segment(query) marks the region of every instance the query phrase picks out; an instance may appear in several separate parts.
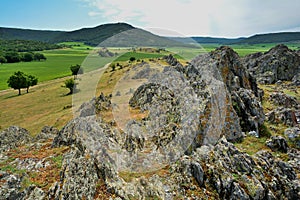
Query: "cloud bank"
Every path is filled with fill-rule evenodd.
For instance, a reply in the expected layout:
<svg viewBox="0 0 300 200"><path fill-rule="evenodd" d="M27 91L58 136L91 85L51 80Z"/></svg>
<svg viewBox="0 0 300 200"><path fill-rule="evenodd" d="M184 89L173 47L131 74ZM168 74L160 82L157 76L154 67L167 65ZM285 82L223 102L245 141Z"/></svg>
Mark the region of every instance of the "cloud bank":
<svg viewBox="0 0 300 200"><path fill-rule="evenodd" d="M127 22L140 27L155 27L179 32L184 35L199 35L222 36L230 37L247 36L257 33L271 32L289 30L299 30L300 24L299 17L300 3L296 0L262 0L209 0L211 1L204 0L138 0L83 0L92 10L87 14L91 17L100 17L112 22Z"/></svg>

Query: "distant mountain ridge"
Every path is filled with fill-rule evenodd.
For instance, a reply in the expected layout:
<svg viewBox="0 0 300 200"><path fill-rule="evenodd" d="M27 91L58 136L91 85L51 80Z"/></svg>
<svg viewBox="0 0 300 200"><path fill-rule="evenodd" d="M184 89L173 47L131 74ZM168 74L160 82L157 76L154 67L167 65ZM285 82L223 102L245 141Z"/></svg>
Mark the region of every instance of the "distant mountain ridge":
<svg viewBox="0 0 300 200"><path fill-rule="evenodd" d="M234 39L228 38L207 37L197 37L199 36L191 37L171 37L169 38L180 42L189 43L193 42L205 44L221 44L225 45L236 44L250 44L271 43L279 43L296 42L300 42L300 32L280 32L278 33L274 33L258 34L248 37L232 38Z"/></svg>
<svg viewBox="0 0 300 200"><path fill-rule="evenodd" d="M114 23L112 24L106 24L100 25L96 27L90 28L83 28L78 30L70 31L55 31L33 30L28 29L6 28L0 28L0 40L12 40L16 39L21 40L33 40L52 43L67 42L84 42L84 43L92 46L96 46L104 42L106 46L163 46L184 45L164 37L158 36L151 33L142 29L139 29L125 23Z"/></svg>
<svg viewBox="0 0 300 200"><path fill-rule="evenodd" d="M238 44L247 44L270 43L300 42L300 32L285 32L275 33L259 34L248 37L233 38L201 37L196 36L194 37L164 37L155 35L145 30L136 28L129 24L125 23L112 23L110 24L105 24L90 28L84 28L72 31L59 31L37 30L13 28L8 28L0 27L0 40L12 40L16 39L21 40L32 40L51 43L68 42L68 41L83 42L89 45L96 46L102 42L106 41L109 38L123 32L127 32L127 34L122 35L120 40L113 44L117 40L111 41L108 45L114 46L118 45L125 46L137 45L162 46L171 46L175 44L201 43L202 44L219 44L223 45Z"/></svg>

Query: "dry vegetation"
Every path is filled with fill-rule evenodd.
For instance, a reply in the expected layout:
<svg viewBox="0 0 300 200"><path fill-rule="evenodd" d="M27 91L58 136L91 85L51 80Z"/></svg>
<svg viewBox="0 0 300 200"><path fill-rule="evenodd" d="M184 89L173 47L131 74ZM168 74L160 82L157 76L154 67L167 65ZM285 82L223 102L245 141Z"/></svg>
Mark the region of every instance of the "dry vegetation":
<svg viewBox="0 0 300 200"><path fill-rule="evenodd" d="M261 150L270 150L265 144L266 140L271 136L269 135L282 135L283 137L284 130L289 127L288 126L280 122L278 122L275 124L270 123L266 120L263 126L260 131L261 131L265 136L258 138L252 137L248 137L244 139L241 143L235 143L235 146L251 155L252 155ZM264 94L262 104L265 113L267 113L272 110L274 110L277 106L273 104L274 103L270 101L270 95L274 92L282 91L286 94L293 96L300 100L300 89L298 86L297 90L284 89L280 89L274 84L270 85L259 85L259 89L260 88L264 90ZM274 154L275 156L280 157L282 158L283 154ZM288 85L288 82L283 83ZM283 160L285 159L283 156Z"/></svg>
<svg viewBox="0 0 300 200"><path fill-rule="evenodd" d="M68 89L62 88L63 82L66 78L63 78L47 82L31 88L28 94L23 94L20 96L18 96L16 91L9 89L11 90L0 91L0 99L1 103L0 110L0 129L4 129L12 125L16 125L24 128L28 130L33 135L37 134L45 125L56 126L54 127L61 128L68 121L72 118L72 111L71 107L72 103L72 96L67 96Z"/></svg>
<svg viewBox="0 0 300 200"><path fill-rule="evenodd" d="M45 191L47 191L54 182L59 181L60 177L59 173L62 165L62 161L63 155L67 150L68 152L69 147L51 148L52 141L49 141L43 144L41 147L32 145L33 146L23 146L4 152L8 159L0 163L1 170L17 174L23 177L26 172L26 176L22 178L22 182L21 184L22 188L26 188L32 184L37 185ZM27 160L33 160L37 162L40 161L44 163L48 163L48 165L38 169L38 171L28 170L24 167L17 166L15 160L20 160L25 162Z"/></svg>

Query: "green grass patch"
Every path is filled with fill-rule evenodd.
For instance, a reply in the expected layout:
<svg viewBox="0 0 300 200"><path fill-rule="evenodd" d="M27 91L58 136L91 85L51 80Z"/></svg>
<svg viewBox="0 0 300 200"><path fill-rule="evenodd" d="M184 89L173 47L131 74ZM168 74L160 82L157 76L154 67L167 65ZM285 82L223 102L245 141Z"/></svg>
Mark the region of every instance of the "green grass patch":
<svg viewBox="0 0 300 200"><path fill-rule="evenodd" d="M14 166L9 164L7 165L6 165L2 167L1 168L2 171L4 171L17 174L21 175L22 174L26 172L26 170L24 169L18 169Z"/></svg>
<svg viewBox="0 0 300 200"><path fill-rule="evenodd" d="M57 45L65 45L72 48L72 49L81 50L86 50L93 49L94 47L87 45L82 42L62 42Z"/></svg>
<svg viewBox="0 0 300 200"><path fill-rule="evenodd" d="M268 149L265 144L265 143L268 138L264 137L257 138L255 137L250 136L245 138L244 139L243 141L239 143L235 143L234 145L239 149L249 154L249 155L253 155L259 151L262 150L266 150Z"/></svg>
<svg viewBox="0 0 300 200"><path fill-rule="evenodd" d="M57 155L59 156L52 157L51 160L56 164L57 168L61 169L62 165L63 156L61 155Z"/></svg>

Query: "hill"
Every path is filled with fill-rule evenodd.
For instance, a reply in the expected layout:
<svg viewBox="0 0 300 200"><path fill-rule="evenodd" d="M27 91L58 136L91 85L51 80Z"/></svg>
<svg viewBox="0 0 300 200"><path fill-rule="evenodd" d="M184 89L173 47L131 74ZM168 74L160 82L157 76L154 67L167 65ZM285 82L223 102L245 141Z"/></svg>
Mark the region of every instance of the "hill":
<svg viewBox="0 0 300 200"><path fill-rule="evenodd" d="M0 39L5 40L33 40L45 42L53 42L55 37L56 38L63 32L59 31L54 31L34 30L26 29L12 28L8 28L0 27Z"/></svg>
<svg viewBox="0 0 300 200"><path fill-rule="evenodd" d="M281 33L275 33L259 34L248 37L233 38L229 38L207 37L202 37L198 36L192 37L169 37L170 39L184 43L195 43L193 42L204 44L218 44L222 45L241 44L251 44L272 43L286 43L299 42L300 40L300 32L283 32Z"/></svg>
<svg viewBox="0 0 300 200"><path fill-rule="evenodd" d="M249 37L235 43L246 44L250 44L269 43L280 43L295 42L299 42L300 40L300 32L284 32L280 33L275 33L259 34Z"/></svg>
<svg viewBox="0 0 300 200"><path fill-rule="evenodd" d="M64 32L62 33L57 37L53 39L53 42L84 42L84 43L92 46L96 46L100 43L114 35L115 35L124 31L127 31L131 29L135 29L134 27L128 24L124 23L119 23L115 24L106 24L102 25L92 28L84 28L82 29L69 32Z"/></svg>
<svg viewBox="0 0 300 200"><path fill-rule="evenodd" d="M136 28L128 24L124 23L116 23L112 24L106 24L91 28L83 28L78 30L70 31L53 31L31 30L27 29L7 28L0 28L0 40L16 40L14 39L23 40L35 40L43 42L57 43L62 42L82 42L88 45L95 46L105 41L105 46L165 46L182 45L181 43L171 40L167 38L158 36L144 30ZM106 41L109 37L110 41Z"/></svg>
<svg viewBox="0 0 300 200"><path fill-rule="evenodd" d="M185 43L194 43L211 44L225 44L223 45L235 43L243 40L244 38L229 39L229 38L205 37L200 37L196 36L194 37L187 38L185 37L170 37L170 39L180 42Z"/></svg>

